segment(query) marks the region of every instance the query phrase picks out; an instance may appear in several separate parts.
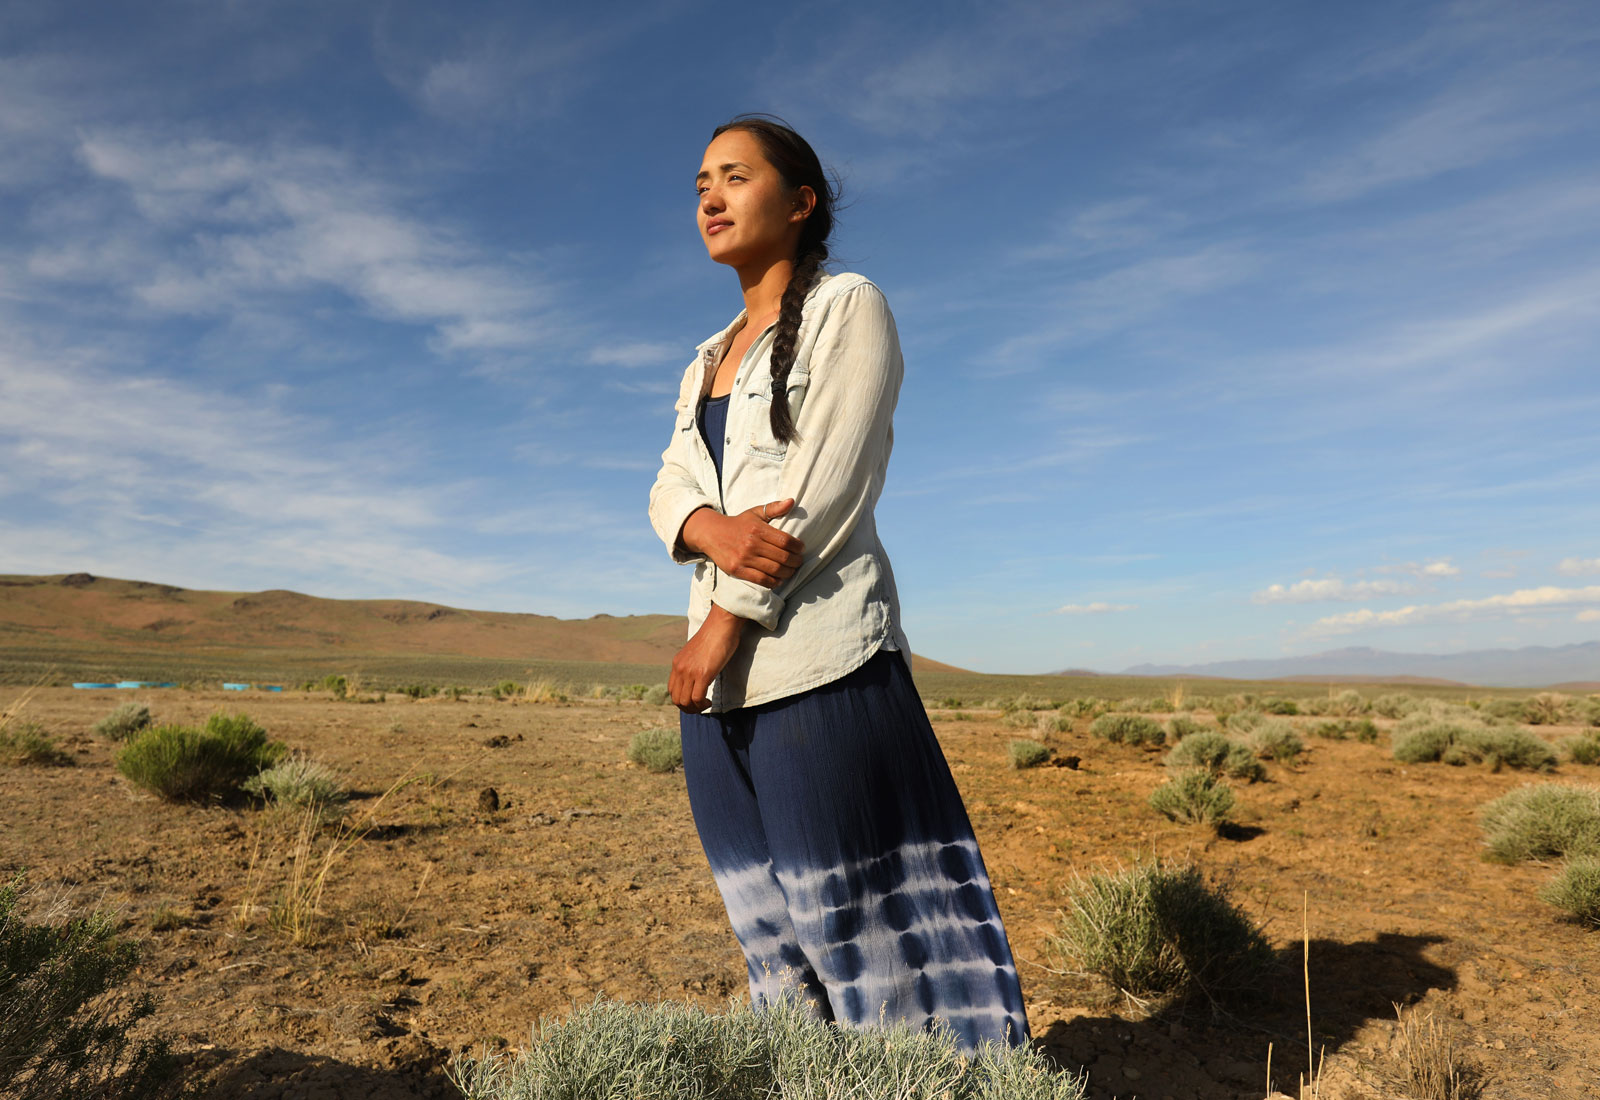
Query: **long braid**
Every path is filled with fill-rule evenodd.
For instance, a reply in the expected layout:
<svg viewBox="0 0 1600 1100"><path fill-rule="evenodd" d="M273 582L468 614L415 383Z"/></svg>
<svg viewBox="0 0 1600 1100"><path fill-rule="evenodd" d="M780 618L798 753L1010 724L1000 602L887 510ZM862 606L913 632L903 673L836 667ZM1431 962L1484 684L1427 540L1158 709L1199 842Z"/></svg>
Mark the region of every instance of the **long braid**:
<svg viewBox="0 0 1600 1100"><path fill-rule="evenodd" d="M736 116L713 131L713 138L733 128L749 132L758 140L768 161L776 168L790 188L810 187L816 200L804 222L796 248L795 265L783 295L770 358L772 387L770 424L773 436L784 444L798 438L787 397L787 383L794 361L803 304L829 255L829 240L834 226L834 209L839 197L837 183L825 172L813 148L779 117L758 112Z"/></svg>
<svg viewBox="0 0 1600 1100"><path fill-rule="evenodd" d="M794 363L802 306L828 254L827 244L819 242L803 253L796 265L783 295L770 358L771 386L770 429L778 441L788 443L797 435L787 399L787 381Z"/></svg>

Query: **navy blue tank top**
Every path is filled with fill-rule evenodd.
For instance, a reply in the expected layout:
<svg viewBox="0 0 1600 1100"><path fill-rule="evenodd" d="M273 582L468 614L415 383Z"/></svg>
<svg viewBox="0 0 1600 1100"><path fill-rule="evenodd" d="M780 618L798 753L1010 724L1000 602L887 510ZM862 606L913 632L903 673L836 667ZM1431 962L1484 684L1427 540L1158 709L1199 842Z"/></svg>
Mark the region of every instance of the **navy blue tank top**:
<svg viewBox="0 0 1600 1100"><path fill-rule="evenodd" d="M700 432L710 452L720 482L724 453L724 444L726 433L726 424L730 395L723 395L719 397L708 397L702 402L697 419Z"/></svg>

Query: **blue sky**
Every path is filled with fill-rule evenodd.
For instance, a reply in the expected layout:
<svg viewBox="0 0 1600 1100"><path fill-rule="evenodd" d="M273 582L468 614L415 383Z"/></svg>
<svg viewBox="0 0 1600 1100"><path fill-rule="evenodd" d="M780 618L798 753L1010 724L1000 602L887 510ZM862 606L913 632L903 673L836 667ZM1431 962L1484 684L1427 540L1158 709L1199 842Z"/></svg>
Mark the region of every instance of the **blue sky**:
<svg viewBox="0 0 1600 1100"><path fill-rule="evenodd" d="M154 3L0 6L0 573L75 571L236 590L282 587L334 597L395 596L562 616L683 611L688 580L650 533L644 510L683 364L741 305L733 273L707 260L694 228L692 178L712 126L743 109L784 114L843 176L847 201L834 255L882 286L896 315L908 366L880 523L917 651L988 672L1302 654L1349 644L1424 652L1600 639L1600 11L1591 3L1078 3L719 5L672 1L545 15L540 4Z"/></svg>

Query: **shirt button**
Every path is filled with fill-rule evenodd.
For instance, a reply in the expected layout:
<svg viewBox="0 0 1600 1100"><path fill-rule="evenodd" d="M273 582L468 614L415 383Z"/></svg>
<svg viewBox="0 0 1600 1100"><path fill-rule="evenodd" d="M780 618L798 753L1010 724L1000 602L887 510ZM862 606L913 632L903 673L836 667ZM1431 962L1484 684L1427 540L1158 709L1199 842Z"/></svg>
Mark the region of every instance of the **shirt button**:
<svg viewBox="0 0 1600 1100"><path fill-rule="evenodd" d="M731 437L725 437L725 445L731 444Z"/></svg>

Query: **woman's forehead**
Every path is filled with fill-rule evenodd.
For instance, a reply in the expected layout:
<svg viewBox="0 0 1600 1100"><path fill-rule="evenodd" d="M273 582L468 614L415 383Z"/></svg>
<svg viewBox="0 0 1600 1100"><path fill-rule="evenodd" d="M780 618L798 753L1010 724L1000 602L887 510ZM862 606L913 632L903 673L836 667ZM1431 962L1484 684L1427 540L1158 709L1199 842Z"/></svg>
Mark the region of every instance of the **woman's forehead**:
<svg viewBox="0 0 1600 1100"><path fill-rule="evenodd" d="M732 164L738 164L748 168L769 167L758 139L748 131L738 130L729 130L717 136L708 144L702 162L702 170L721 170Z"/></svg>

